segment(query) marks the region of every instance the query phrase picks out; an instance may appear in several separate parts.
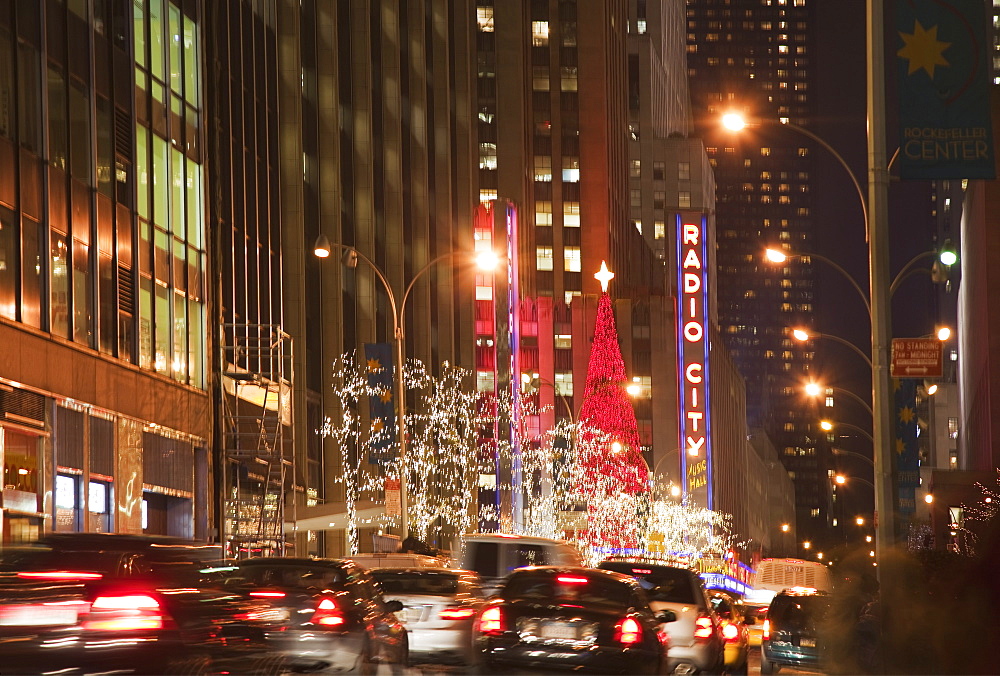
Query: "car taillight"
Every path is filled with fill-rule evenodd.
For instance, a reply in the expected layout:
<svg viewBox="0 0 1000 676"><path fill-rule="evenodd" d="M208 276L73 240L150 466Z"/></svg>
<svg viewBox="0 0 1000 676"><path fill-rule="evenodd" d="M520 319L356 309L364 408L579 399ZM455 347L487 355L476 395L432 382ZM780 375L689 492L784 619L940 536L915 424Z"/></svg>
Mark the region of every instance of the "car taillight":
<svg viewBox="0 0 1000 676"><path fill-rule="evenodd" d="M623 645L627 646L640 642L642 637L642 629L640 624L633 618L629 617L622 620L616 628L615 640Z"/></svg>
<svg viewBox="0 0 1000 676"><path fill-rule="evenodd" d="M739 629L737 625L729 622L724 622L722 628L722 635L725 640L729 642L733 642L737 640L739 636Z"/></svg>
<svg viewBox="0 0 1000 676"><path fill-rule="evenodd" d="M485 610L482 614L479 621L479 631L484 634L495 635L503 633L503 618L500 606L492 606Z"/></svg>
<svg viewBox="0 0 1000 676"><path fill-rule="evenodd" d="M326 598L320 601L311 619L311 623L330 628L341 626L345 624L345 618L340 610L332 599Z"/></svg>
<svg viewBox="0 0 1000 676"><path fill-rule="evenodd" d="M475 614L475 610L471 608L450 608L440 611L439 618L445 620L462 620L470 618Z"/></svg>
<svg viewBox="0 0 1000 676"><path fill-rule="evenodd" d="M252 591L248 594L252 597L263 598L282 598L286 596L285 592L279 591Z"/></svg>
<svg viewBox="0 0 1000 676"><path fill-rule="evenodd" d="M562 575L564 576L557 576L557 581L564 584L585 584L589 581L586 577L576 576Z"/></svg>
<svg viewBox="0 0 1000 676"><path fill-rule="evenodd" d="M711 618L705 615L700 615L696 620L695 624L694 639L706 640L711 638L714 632Z"/></svg>
<svg viewBox="0 0 1000 676"><path fill-rule="evenodd" d="M762 640L769 640L770 636L770 623L768 619L765 619L763 623L762 634Z"/></svg>
<svg viewBox="0 0 1000 676"><path fill-rule="evenodd" d="M164 619L159 602L151 596L143 594L130 594L132 595L99 596L92 602L90 612L81 623L84 630L105 631L159 630L164 627Z"/></svg>
<svg viewBox="0 0 1000 676"><path fill-rule="evenodd" d="M98 580L104 576L100 573L71 571L60 570L62 571L41 571L21 572L17 573L17 578L49 581L67 580L65 581L82 580Z"/></svg>

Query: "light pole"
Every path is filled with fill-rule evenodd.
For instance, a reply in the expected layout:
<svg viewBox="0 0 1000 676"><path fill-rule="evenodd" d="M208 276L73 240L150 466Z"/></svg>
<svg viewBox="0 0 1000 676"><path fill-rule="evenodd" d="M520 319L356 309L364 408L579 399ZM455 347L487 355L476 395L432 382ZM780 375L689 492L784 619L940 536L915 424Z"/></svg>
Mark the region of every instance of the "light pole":
<svg viewBox="0 0 1000 676"><path fill-rule="evenodd" d="M834 477L835 483L840 486L845 486L848 482L848 480L853 481L857 481L866 484L874 490L876 489L875 485L867 480L856 476L849 477L839 474Z"/></svg>
<svg viewBox="0 0 1000 676"><path fill-rule="evenodd" d="M834 455L849 455L854 456L864 461L870 465L874 468L874 463L873 459L868 457L863 454L856 452L838 448L830 449Z"/></svg>
<svg viewBox="0 0 1000 676"><path fill-rule="evenodd" d="M398 455L398 468L400 489L400 541L405 540L409 536L408 519L407 456L405 421L406 412L404 367L405 363L404 338L405 304L417 280L437 262L459 255L469 255L464 251L454 251L443 254L433 259L421 268L411 279L404 292L401 303L397 305L394 292L383 271L368 257L352 246L330 242L326 235L321 233L314 244L314 254L319 258L328 258L333 248L348 253L347 265L355 268L357 259L364 261L372 270L383 285L389 301L393 324L393 334L395 342L394 361L394 383L396 403ZM491 252L481 252L477 257L477 264L484 269L496 267L497 257Z"/></svg>

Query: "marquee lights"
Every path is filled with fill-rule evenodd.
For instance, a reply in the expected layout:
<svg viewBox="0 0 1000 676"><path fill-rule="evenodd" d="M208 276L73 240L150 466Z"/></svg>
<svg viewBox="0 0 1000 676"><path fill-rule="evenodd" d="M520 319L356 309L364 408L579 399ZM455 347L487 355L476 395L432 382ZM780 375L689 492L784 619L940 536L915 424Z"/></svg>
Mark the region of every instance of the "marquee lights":
<svg viewBox="0 0 1000 676"><path fill-rule="evenodd" d="M708 509L712 509L711 472L711 422L708 402L709 382L708 366L709 346L708 334L707 244L705 240L707 221L705 215L688 213L677 216L677 266L679 301L677 327L678 331L678 362L681 366L680 393L680 446L686 451L682 455L682 471L685 477L685 493Z"/></svg>

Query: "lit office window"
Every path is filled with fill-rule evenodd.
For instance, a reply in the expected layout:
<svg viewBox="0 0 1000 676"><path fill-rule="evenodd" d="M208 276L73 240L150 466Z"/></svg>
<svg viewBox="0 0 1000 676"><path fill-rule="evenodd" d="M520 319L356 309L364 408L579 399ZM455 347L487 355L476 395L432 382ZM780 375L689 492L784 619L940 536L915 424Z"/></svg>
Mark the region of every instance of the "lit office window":
<svg viewBox="0 0 1000 676"><path fill-rule="evenodd" d="M543 46L548 45L549 35L549 21L532 21L532 46Z"/></svg>
<svg viewBox="0 0 1000 676"><path fill-rule="evenodd" d="M480 143L480 149L479 168L493 170L497 169L497 147L495 143Z"/></svg>
<svg viewBox="0 0 1000 676"><path fill-rule="evenodd" d="M554 383L556 387L557 394L564 396L573 396L573 376L572 372L558 372L554 374Z"/></svg>
<svg viewBox="0 0 1000 676"><path fill-rule="evenodd" d="M580 178L579 157L562 157L562 178L563 182L579 182Z"/></svg>
<svg viewBox="0 0 1000 676"><path fill-rule="evenodd" d="M535 206L535 226L552 226L553 222L552 213L552 205L551 201L536 201Z"/></svg>
<svg viewBox="0 0 1000 676"><path fill-rule="evenodd" d="M678 191L678 206L683 209L691 207L691 193L688 191Z"/></svg>
<svg viewBox="0 0 1000 676"><path fill-rule="evenodd" d="M540 271L551 271L554 269L553 260L553 248L550 246L536 246L536 269Z"/></svg>
<svg viewBox="0 0 1000 676"><path fill-rule="evenodd" d="M570 272L581 272L582 266L581 252L579 247L568 246L564 248L564 270Z"/></svg>
<svg viewBox="0 0 1000 676"><path fill-rule="evenodd" d="M580 203L567 201L563 203L563 227L580 227L581 223L580 210Z"/></svg>
<svg viewBox="0 0 1000 676"><path fill-rule="evenodd" d="M578 70L576 66L564 66L560 68L561 90L564 91L578 91Z"/></svg>
<svg viewBox="0 0 1000 676"><path fill-rule="evenodd" d="M660 240L665 239L665 221L654 221L654 239Z"/></svg>
<svg viewBox="0 0 1000 676"><path fill-rule="evenodd" d="M551 182L552 178L552 160L550 156L534 156L534 181Z"/></svg>
<svg viewBox="0 0 1000 676"><path fill-rule="evenodd" d="M494 8L491 6L477 6L477 21L478 29L482 32L494 32Z"/></svg>

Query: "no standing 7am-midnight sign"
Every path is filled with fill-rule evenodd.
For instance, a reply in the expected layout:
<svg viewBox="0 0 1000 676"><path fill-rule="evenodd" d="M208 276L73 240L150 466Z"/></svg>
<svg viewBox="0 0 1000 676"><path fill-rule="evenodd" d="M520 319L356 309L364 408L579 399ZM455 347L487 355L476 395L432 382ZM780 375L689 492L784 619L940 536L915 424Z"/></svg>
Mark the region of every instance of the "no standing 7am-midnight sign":
<svg viewBox="0 0 1000 676"><path fill-rule="evenodd" d="M891 377L896 378L938 378L942 376L942 344L937 338L897 338L892 340L891 353Z"/></svg>

